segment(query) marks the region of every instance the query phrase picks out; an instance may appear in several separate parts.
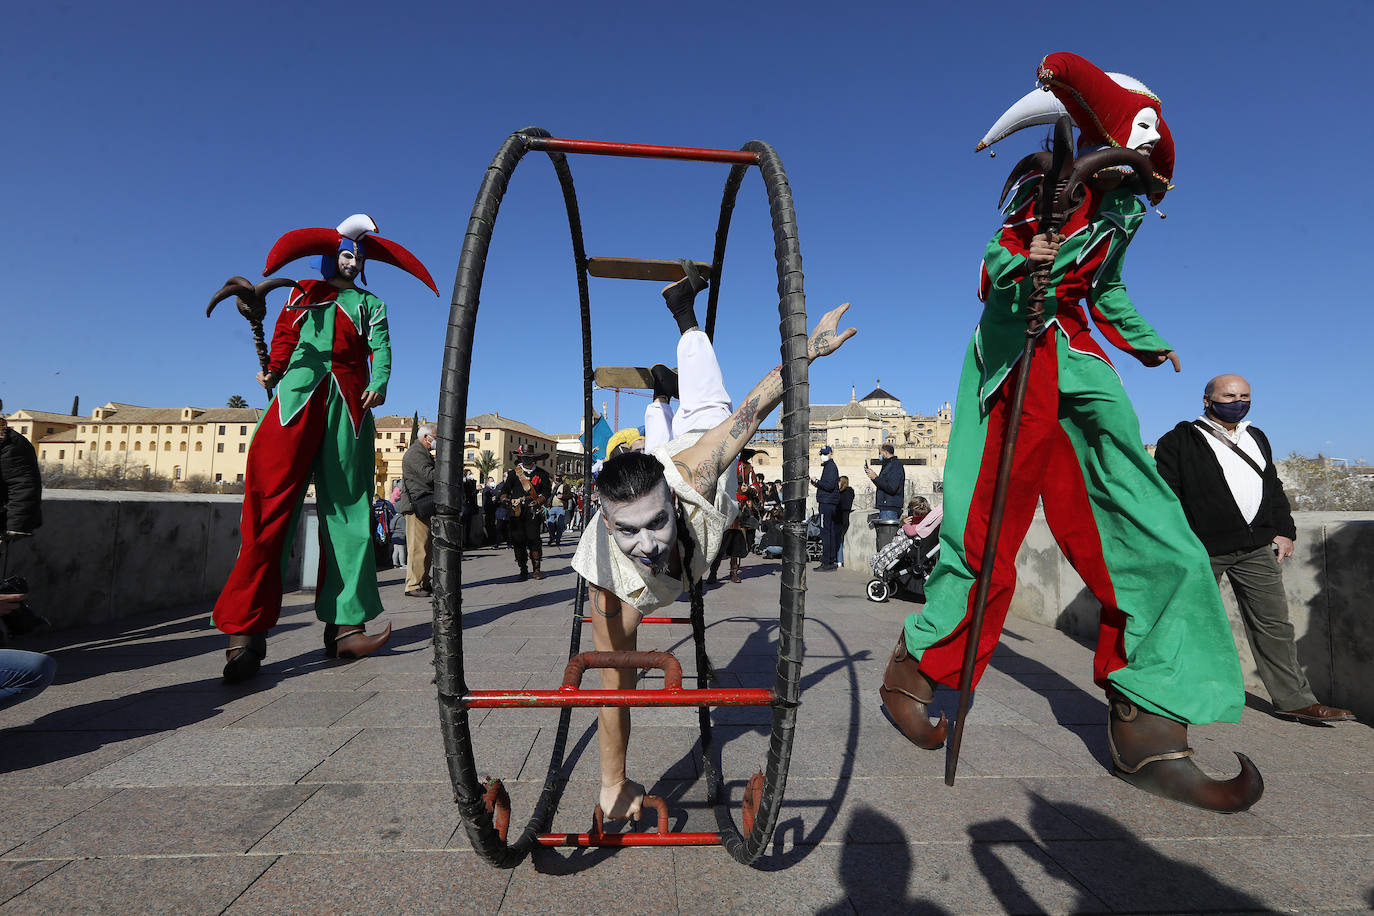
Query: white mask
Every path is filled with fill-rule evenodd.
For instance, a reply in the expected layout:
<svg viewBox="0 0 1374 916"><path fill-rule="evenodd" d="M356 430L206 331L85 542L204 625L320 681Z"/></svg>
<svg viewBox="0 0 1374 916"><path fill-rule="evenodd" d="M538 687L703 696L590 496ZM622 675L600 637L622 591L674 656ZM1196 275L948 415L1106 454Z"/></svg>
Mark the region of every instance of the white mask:
<svg viewBox="0 0 1374 916"><path fill-rule="evenodd" d="M646 566L657 575L666 570L677 540L675 502L666 482L662 482L654 489L626 503L602 499L601 517L618 549L627 556Z"/></svg>
<svg viewBox="0 0 1374 916"><path fill-rule="evenodd" d="M1161 135L1158 129L1159 117L1154 108L1146 107L1137 112L1132 121L1132 130L1126 146L1129 150L1137 150L1144 145L1157 143L1160 139Z"/></svg>

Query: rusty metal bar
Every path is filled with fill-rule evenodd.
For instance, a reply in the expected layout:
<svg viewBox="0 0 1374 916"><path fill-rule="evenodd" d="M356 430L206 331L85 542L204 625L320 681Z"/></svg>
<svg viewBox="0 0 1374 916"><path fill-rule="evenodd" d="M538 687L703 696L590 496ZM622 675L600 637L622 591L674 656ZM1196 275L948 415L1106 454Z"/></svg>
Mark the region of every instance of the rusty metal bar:
<svg viewBox="0 0 1374 916"><path fill-rule="evenodd" d="M458 700L459 705L470 709L491 708L560 708L609 707L632 708L747 706L776 706L776 696L770 688L659 689L631 690L585 690L564 688L556 690L494 690L470 691Z"/></svg>
<svg viewBox="0 0 1374 916"><path fill-rule="evenodd" d="M535 841L541 846L558 847L621 847L644 846L714 846L720 844L720 834L711 832L686 832L661 835L657 833L631 833L595 835L587 833L577 834L540 834Z"/></svg>
<svg viewBox="0 0 1374 916"><path fill-rule="evenodd" d="M672 624L691 625L691 617L644 617L640 619L640 624ZM589 621L594 618L584 615L581 619Z"/></svg>
<svg viewBox="0 0 1374 916"><path fill-rule="evenodd" d="M758 155L754 151L637 144L547 137L527 136L525 141L529 149L550 152L573 153L624 157L669 159L755 165L758 161Z"/></svg>

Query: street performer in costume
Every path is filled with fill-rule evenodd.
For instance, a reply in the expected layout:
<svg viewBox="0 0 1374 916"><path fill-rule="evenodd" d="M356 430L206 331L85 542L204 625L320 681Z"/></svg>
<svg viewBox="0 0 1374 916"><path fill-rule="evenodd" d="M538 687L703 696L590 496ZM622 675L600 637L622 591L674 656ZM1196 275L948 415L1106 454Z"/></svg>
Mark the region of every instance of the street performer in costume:
<svg viewBox="0 0 1374 916"><path fill-rule="evenodd" d="M1147 213L1140 192L1159 202L1172 176L1175 149L1157 97L1132 77L1109 75L1078 55L1055 52L1037 70L1041 85L1004 115L978 149L1025 125L1052 123L1067 111L1080 132L1079 153L1100 147L1132 149L1148 157L1144 188L1115 168L1089 177L1084 198L1067 214L1061 234L1042 232L1036 201L1045 172L1032 170L1012 186L1004 221L985 251L979 295L985 306L964 361L946 471L940 559L927 584L925 609L908 616L879 692L887 713L908 739L922 748L939 748L947 735L946 718L932 724L926 712L936 683L959 688L975 595L992 509L991 503L1016 382L1012 369L1023 355L1034 268L1049 264L1049 283L1043 299L1045 329L1034 343L1024 404L973 676L976 685L997 645L1015 586L1015 558L1039 500L1058 544L1102 606L1093 673L1109 704L1109 739L1115 775L1154 794L1212 810L1242 811L1257 801L1264 788L1258 770L1241 754L1242 773L1230 781L1211 780L1188 758L1187 724L1238 721L1245 699L1238 656L1205 552L1141 442L1138 421L1114 367L1089 331L1089 316L1111 343L1149 367L1179 362L1170 345L1135 311L1122 282L1123 253Z"/></svg>
<svg viewBox="0 0 1374 916"><path fill-rule="evenodd" d="M300 280L277 320L266 370L257 376L264 388L276 391L256 430L248 453L239 555L212 613L215 625L231 637L223 679L231 683L253 677L266 653L266 636L281 611L283 570L307 486L314 481L320 522L321 556L315 608L325 626L324 645L326 657L359 658L376 650L389 639L390 628L368 637L364 625L382 612L371 545L371 500L375 473L373 409L384 402L392 362L385 303L355 283L369 258L399 266L437 292L428 272L415 256L398 244L372 234L378 228L368 215L356 214L335 228L299 229L281 236L268 255L264 276L307 254L320 256L321 280Z"/></svg>
<svg viewBox="0 0 1374 916"><path fill-rule="evenodd" d="M653 367L654 397L645 414L645 450L621 454L605 461L596 482L601 504L599 520L587 522L573 559L573 568L588 581L596 650L635 651L639 621L646 613L674 602L693 583L702 580L736 514L736 458L764 419L780 403L783 393L781 370L776 367L755 386L739 409L734 409L708 336L697 327L693 298L707 283L684 261L685 278L662 291L682 333L677 346L677 376L661 364ZM623 708L601 708L598 729L602 782L598 804L608 819L639 816L645 788L627 778L625 762L630 730L630 710ZM856 331L836 332L847 303L825 314L808 341L808 360L833 352ZM607 689L633 689L638 671L631 669L602 669L602 686ZM679 398L679 410L671 410L670 398Z"/></svg>
<svg viewBox="0 0 1374 916"><path fill-rule="evenodd" d="M511 456L517 461L515 466L505 477L501 499L509 511L509 540L512 545L519 571L519 582L532 578L539 580L546 578L541 570L542 554L541 523L546 514L546 508L552 494L551 476L547 470L536 465L536 461L548 458L548 453L536 453L529 443L520 446Z"/></svg>

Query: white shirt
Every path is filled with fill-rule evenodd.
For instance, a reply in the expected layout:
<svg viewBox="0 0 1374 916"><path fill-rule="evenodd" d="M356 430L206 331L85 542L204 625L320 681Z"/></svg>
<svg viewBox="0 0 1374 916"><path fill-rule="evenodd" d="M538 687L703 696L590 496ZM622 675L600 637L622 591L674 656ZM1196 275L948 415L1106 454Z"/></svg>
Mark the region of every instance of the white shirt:
<svg viewBox="0 0 1374 916"><path fill-rule="evenodd" d="M1225 444L1209 433L1195 427L1197 434L1203 437L1214 452L1236 504L1247 524L1254 520L1261 506L1263 495L1263 480L1244 460ZM1240 421L1233 433L1204 414L1199 419L1225 436L1253 460L1262 471L1266 468L1266 460L1257 442L1248 431L1249 421Z"/></svg>

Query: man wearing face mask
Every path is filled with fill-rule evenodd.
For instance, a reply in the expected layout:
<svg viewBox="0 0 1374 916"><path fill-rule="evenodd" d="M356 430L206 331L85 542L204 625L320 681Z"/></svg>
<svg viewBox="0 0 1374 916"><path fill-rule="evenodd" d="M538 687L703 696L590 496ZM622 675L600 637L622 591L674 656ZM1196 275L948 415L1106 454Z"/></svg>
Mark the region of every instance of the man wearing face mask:
<svg viewBox="0 0 1374 916"><path fill-rule="evenodd" d="M1267 437L1245 419L1252 403L1249 383L1240 375L1225 374L1208 381L1203 394L1204 414L1190 422L1181 422L1158 440L1155 457L1160 473L1179 498L1191 527L1207 550L1216 579L1226 576L1232 584L1260 677L1279 717L1314 725L1355 720L1351 711L1319 704L1300 665L1282 579L1281 564L1293 555L1296 530Z"/></svg>
<svg viewBox="0 0 1374 916"><path fill-rule="evenodd" d="M870 465L865 467L865 472L875 485L875 507L879 514L880 519L896 521L899 516L902 506L905 489L905 480L904 469L900 461L895 460L895 447L889 443L884 443L880 448L880 471L875 472Z"/></svg>
<svg viewBox="0 0 1374 916"><path fill-rule="evenodd" d="M541 569L542 557L541 524L544 511L552 492L552 483L548 471L536 465L536 460L547 458L548 453L536 453L532 445L522 444L512 455L517 464L506 476L501 498L509 513L509 536L519 571L519 581L530 579L541 580L546 578Z"/></svg>
<svg viewBox="0 0 1374 916"><path fill-rule="evenodd" d="M595 481L601 512L587 522L573 560L573 568L588 581L595 647L601 651L635 650L641 616L675 601L693 583L703 580L737 512L736 459L760 424L781 401L783 390L780 367L773 369L734 410L709 338L697 326L692 302L707 282L685 261L685 278L662 291L681 333L677 348L678 370L675 380L665 366L654 366L655 398L645 413L645 452L632 452L606 459ZM643 786L628 779L625 764L630 728L629 709L603 707L597 715L602 779L599 804L608 819L638 816L644 796ZM808 360L833 352L856 331L836 329L847 303L824 316L807 343ZM600 669L603 688L633 689L638 671L631 669ZM676 394L680 407L674 412L669 403Z"/></svg>

